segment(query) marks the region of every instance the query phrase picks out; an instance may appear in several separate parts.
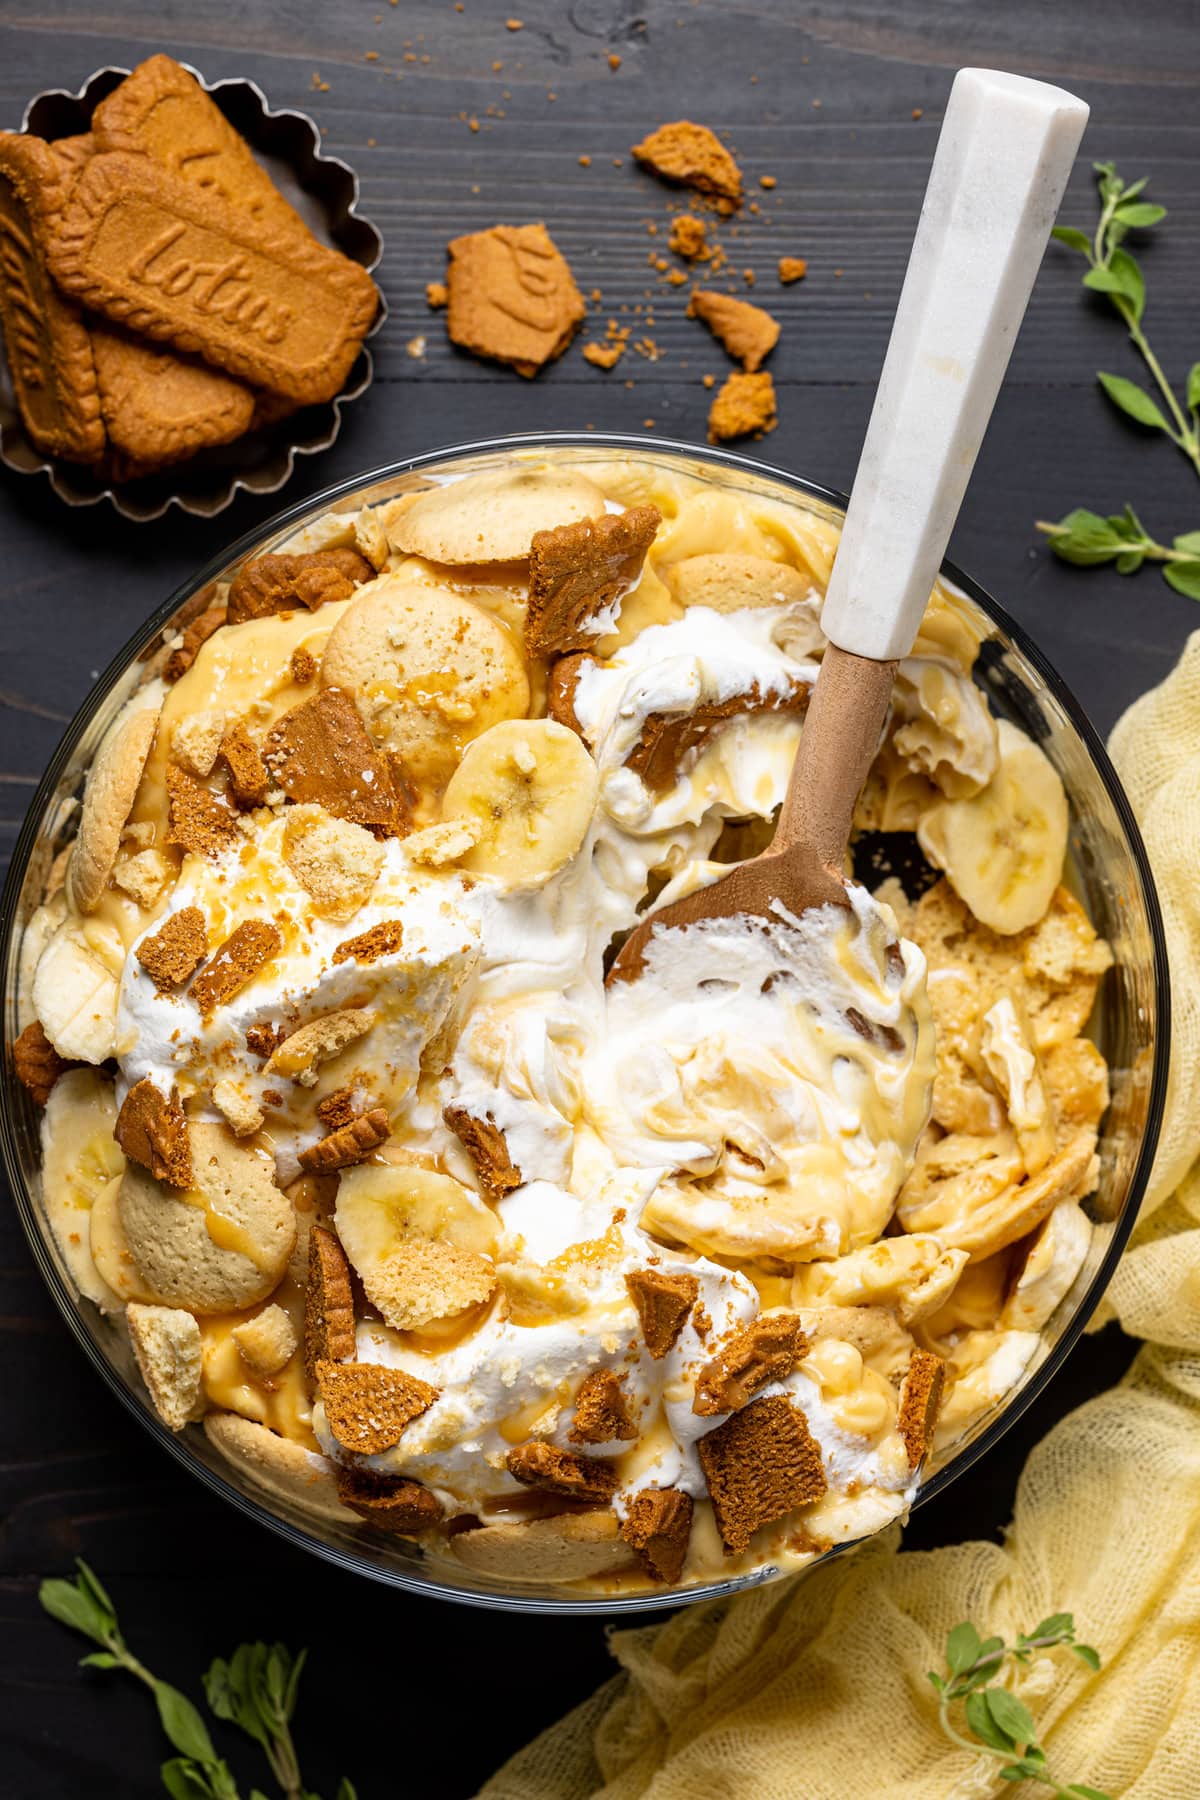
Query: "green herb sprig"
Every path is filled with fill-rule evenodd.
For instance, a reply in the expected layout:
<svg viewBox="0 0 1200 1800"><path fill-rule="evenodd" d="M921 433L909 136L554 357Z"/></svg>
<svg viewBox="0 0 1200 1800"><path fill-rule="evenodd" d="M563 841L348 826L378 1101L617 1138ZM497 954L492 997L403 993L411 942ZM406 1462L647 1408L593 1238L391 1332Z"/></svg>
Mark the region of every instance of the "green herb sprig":
<svg viewBox="0 0 1200 1800"><path fill-rule="evenodd" d="M1181 401L1168 380L1142 328L1147 293L1144 273L1124 242L1131 231L1147 231L1167 216L1165 207L1141 199L1148 177L1126 185L1112 162L1095 163L1101 212L1093 235L1071 226L1056 226L1052 236L1086 258L1088 266L1082 285L1109 298L1153 379L1166 412L1151 393L1124 377L1100 370L1098 379L1113 405L1140 424L1165 434L1200 474L1200 361L1190 367ZM1200 600L1200 530L1176 535L1168 546L1153 539L1129 504L1120 514L1104 516L1079 507L1057 522L1038 520L1036 524L1060 559L1082 566L1114 565L1119 574L1133 574L1147 562L1159 564L1166 583L1185 597Z"/></svg>
<svg viewBox="0 0 1200 1800"><path fill-rule="evenodd" d="M1100 1668L1100 1657L1092 1646L1076 1642L1073 1615L1059 1612L1040 1622L1029 1634L1019 1633L1012 1647L997 1636L982 1638L976 1626L966 1621L954 1627L947 1636L945 1672L928 1671L928 1678L939 1695L939 1723L946 1737L970 1753L991 1755L1002 1763L998 1776L1009 1782L1033 1781L1070 1800L1110 1800L1103 1791L1083 1783L1062 1784L1048 1769L1046 1754L1036 1740L1036 1724L1027 1706L1010 1689L994 1681L1007 1664L1028 1665L1038 1652L1066 1646L1094 1672ZM961 1701L969 1738L957 1729L951 1711Z"/></svg>
<svg viewBox="0 0 1200 1800"><path fill-rule="evenodd" d="M76 1580L53 1579L42 1582L38 1597L46 1613L101 1646L81 1660L81 1668L122 1669L147 1687L154 1697L162 1729L178 1755L163 1763L160 1771L165 1791L175 1800L241 1800L230 1766L218 1755L200 1711L184 1693L152 1674L130 1650L121 1632L114 1604L88 1564L78 1558ZM213 1716L233 1723L261 1747L284 1800L321 1800L303 1785L291 1729L306 1652L294 1657L284 1646L256 1643L240 1645L229 1660L216 1659L203 1678L206 1697ZM357 1800L354 1786L343 1777L335 1800ZM259 1788L254 1788L248 1800L268 1800Z"/></svg>
<svg viewBox="0 0 1200 1800"><path fill-rule="evenodd" d="M1127 378L1100 371L1097 377L1113 404L1140 424L1163 431L1188 459L1200 476L1200 362L1192 365L1187 379L1184 402L1181 406L1141 326L1146 302L1146 282L1139 264L1123 243L1130 231L1151 229L1167 215L1163 206L1138 200L1149 178L1126 185L1111 162L1096 164L1101 215L1093 237L1074 227L1056 226L1051 235L1085 257L1089 266L1082 283L1089 289L1106 295L1128 328L1129 335L1154 380L1169 416L1165 416L1152 395Z"/></svg>

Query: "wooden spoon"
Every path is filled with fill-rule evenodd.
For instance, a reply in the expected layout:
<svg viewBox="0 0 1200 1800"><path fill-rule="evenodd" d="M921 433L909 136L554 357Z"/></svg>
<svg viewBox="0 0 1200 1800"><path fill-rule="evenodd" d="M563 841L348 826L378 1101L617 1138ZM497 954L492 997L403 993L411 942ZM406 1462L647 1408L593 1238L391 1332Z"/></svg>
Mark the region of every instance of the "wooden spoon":
<svg viewBox="0 0 1200 1800"><path fill-rule="evenodd" d="M765 852L642 921L623 944L609 971L608 982L630 979L641 970L650 934L720 916L769 913L777 900L796 915L809 907L846 902L843 866L854 806L879 746L898 660L910 653L981 443L1088 116L1087 105L1059 88L1006 73L968 68L958 73L950 97L821 619L827 643L774 837Z"/></svg>

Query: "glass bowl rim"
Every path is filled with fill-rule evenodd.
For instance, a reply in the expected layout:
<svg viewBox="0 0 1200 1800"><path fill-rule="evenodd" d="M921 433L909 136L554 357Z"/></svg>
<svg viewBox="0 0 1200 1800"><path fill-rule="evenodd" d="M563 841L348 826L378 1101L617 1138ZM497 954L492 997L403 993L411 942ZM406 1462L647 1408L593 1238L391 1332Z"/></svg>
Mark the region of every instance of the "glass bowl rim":
<svg viewBox="0 0 1200 1800"><path fill-rule="evenodd" d="M117 681L184 603L235 562L303 516L328 510L347 495L450 461L515 450L597 448L679 456L772 481L845 512L848 496L834 488L739 452L641 433L550 431L504 434L441 447L358 473L286 506L224 548L178 586L110 660L73 716L36 787L17 838L0 900L0 1016L6 1016L10 940L15 930L18 898L43 814L83 733ZM1043 1393L1075 1346L1108 1286L1140 1210L1158 1141L1166 1095L1170 1044L1170 982L1165 933L1151 865L1130 803L1097 729L1075 696L1026 631L981 585L948 559L939 572L970 598L1013 644L1066 715L1102 781L1131 854L1151 941L1155 1003L1155 1032L1145 1125L1125 1203L1090 1285L1043 1362L986 1428L919 1489L911 1511L943 1491L991 1449ZM19 1161L9 1112L15 1079L6 1060L0 1074L0 1150L22 1228L36 1265L72 1335L123 1405L188 1472L248 1517L326 1561L392 1588L496 1611L562 1615L624 1615L669 1609L732 1595L776 1578L775 1566L685 1590L639 1595L559 1597L472 1592L404 1568L382 1568L279 1515L263 1500L245 1494L193 1453L183 1434L173 1433L155 1417L89 1333L81 1308L49 1255ZM812 1568L855 1547L859 1539L824 1554Z"/></svg>

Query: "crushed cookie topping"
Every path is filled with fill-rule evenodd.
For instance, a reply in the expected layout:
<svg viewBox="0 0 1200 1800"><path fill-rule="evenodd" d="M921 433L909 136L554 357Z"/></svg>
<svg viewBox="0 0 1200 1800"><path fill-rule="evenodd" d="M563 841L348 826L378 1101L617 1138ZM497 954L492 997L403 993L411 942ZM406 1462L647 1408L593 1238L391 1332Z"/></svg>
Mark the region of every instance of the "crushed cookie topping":
<svg viewBox="0 0 1200 1800"><path fill-rule="evenodd" d="M203 1014L207 1016L243 989L282 948L282 938L277 926L265 921L248 920L237 926L196 977L191 988L191 996Z"/></svg>
<svg viewBox="0 0 1200 1800"><path fill-rule="evenodd" d="M597 636L594 622L638 581L646 554L663 519L656 506L635 506L620 514L579 521L533 535L530 557L529 596L525 628L526 648L531 655L553 656L585 649Z"/></svg>
<svg viewBox="0 0 1200 1800"><path fill-rule="evenodd" d="M205 857L218 857L239 840L236 816L224 801L182 768L170 764L166 771L169 822L168 841L194 854Z"/></svg>
<svg viewBox="0 0 1200 1800"><path fill-rule="evenodd" d="M360 935L343 941L335 947L332 956L333 963L338 964L350 959L366 965L398 952L401 948L403 937L403 928L400 920L387 920L379 923Z"/></svg>
<svg viewBox="0 0 1200 1800"><path fill-rule="evenodd" d="M58 1079L72 1064L55 1050L39 1021L33 1020L13 1042L12 1050L14 1066L17 1077L39 1107L44 1107Z"/></svg>
<svg viewBox="0 0 1200 1800"><path fill-rule="evenodd" d="M437 1398L439 1390L399 1369L372 1364L322 1361L317 1366L318 1389L329 1429L343 1449L362 1455L376 1455L395 1446L408 1424L430 1408Z"/></svg>
<svg viewBox="0 0 1200 1800"><path fill-rule="evenodd" d="M150 976L159 992L166 992L179 987L190 978L208 953L207 929L203 913L196 907L185 907L168 917L157 932L143 939L135 953L138 961Z"/></svg>
<svg viewBox="0 0 1200 1800"><path fill-rule="evenodd" d="M507 1470L521 1483L569 1498L605 1502L610 1501L619 1483L616 1471L606 1463L537 1441L532 1441L509 1450L506 1459Z"/></svg>
<svg viewBox="0 0 1200 1800"><path fill-rule="evenodd" d="M310 1382L316 1384L320 1364L352 1361L356 1355L354 1299L349 1264L335 1235L322 1226L314 1225L309 1232L304 1339L304 1365Z"/></svg>
<svg viewBox="0 0 1200 1800"><path fill-rule="evenodd" d="M668 1273L652 1267L626 1275L626 1284L638 1313L644 1340L652 1358L659 1361L673 1348L699 1295L699 1283L696 1277L683 1271Z"/></svg>
<svg viewBox="0 0 1200 1800"><path fill-rule="evenodd" d="M762 1386L787 1377L807 1351L807 1341L798 1315L785 1313L760 1316L735 1334L717 1356L702 1368L697 1378L693 1412L703 1417L733 1410L745 1405Z"/></svg>
<svg viewBox="0 0 1200 1800"><path fill-rule="evenodd" d="M472 1161L482 1190L487 1198L494 1203L522 1185L524 1178L520 1169L512 1162L504 1135L491 1113L480 1119L461 1106L447 1105L443 1111L443 1120L461 1141Z"/></svg>
<svg viewBox="0 0 1200 1800"><path fill-rule="evenodd" d="M113 1134L119 1146L129 1159L148 1169L155 1179L179 1189L188 1189L192 1183L192 1160L187 1122L177 1088L166 1097L149 1078L144 1078L131 1087L120 1109Z"/></svg>
<svg viewBox="0 0 1200 1800"><path fill-rule="evenodd" d="M351 694L341 688L328 688L284 714L267 734L263 757L270 775L294 802L319 804L329 813L385 836L399 835L406 827L405 811L395 790L389 765L371 743Z"/></svg>
<svg viewBox="0 0 1200 1800"><path fill-rule="evenodd" d="M755 1400L699 1439L698 1452L721 1538L728 1554L745 1552L755 1531L803 1505L812 1503L828 1490L819 1444L810 1434L803 1412L780 1395Z"/></svg>
<svg viewBox="0 0 1200 1800"><path fill-rule="evenodd" d="M357 1117L302 1152L298 1158L299 1166L307 1173L320 1174L352 1166L362 1161L390 1137L390 1127L386 1110L375 1108Z"/></svg>

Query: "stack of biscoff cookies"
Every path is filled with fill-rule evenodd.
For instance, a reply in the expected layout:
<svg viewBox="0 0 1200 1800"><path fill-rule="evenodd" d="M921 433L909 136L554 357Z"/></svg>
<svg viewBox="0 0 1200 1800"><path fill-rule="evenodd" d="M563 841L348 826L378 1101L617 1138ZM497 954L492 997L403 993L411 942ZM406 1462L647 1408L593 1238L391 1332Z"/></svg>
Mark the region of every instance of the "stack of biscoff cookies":
<svg viewBox="0 0 1200 1800"><path fill-rule="evenodd" d="M340 392L378 308L376 284L358 263L318 242L192 74L161 54L143 63L96 107L88 133L48 142L30 134L0 133L0 311L15 396L30 439L43 454L100 469L116 482L135 479L241 437L299 407L327 401Z"/></svg>

